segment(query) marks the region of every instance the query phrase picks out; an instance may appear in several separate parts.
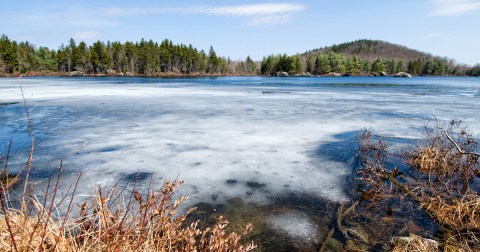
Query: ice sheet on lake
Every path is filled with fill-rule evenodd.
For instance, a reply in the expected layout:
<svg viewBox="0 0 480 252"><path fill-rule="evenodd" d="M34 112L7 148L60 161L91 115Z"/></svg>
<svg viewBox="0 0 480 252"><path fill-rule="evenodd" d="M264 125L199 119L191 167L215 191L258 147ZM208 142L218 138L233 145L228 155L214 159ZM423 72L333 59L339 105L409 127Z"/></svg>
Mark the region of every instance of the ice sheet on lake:
<svg viewBox="0 0 480 252"><path fill-rule="evenodd" d="M440 86L450 92L442 92L436 87L423 84L416 88L402 87L370 87L364 88L329 86L317 86L308 84L296 85L294 79L257 78L253 79L212 79L213 85L202 79L164 81L151 84L130 82L117 84L115 79L47 79L22 79L27 100L33 109L31 113L37 138L37 169L51 171L62 157L66 171L84 171L80 194L88 195L94 185L110 186L126 174L126 180L138 171L144 174L153 174L153 182L160 185L164 180L178 177L186 182L179 192L191 196L191 203L240 197L247 201L267 203L269 197L286 193L304 193L334 201L347 200L343 190L346 175L350 172L347 164L316 155L315 151L320 145L335 140L334 135L369 128L384 135L416 138L433 109L441 119L457 118L465 120L475 129L480 121L479 105L475 97L462 95L453 96L449 87ZM24 111L13 105L1 108L0 139L3 143L12 138L19 144L18 151L27 145ZM14 79L0 79L0 101L19 101L21 97ZM242 83L233 85L224 84L235 81ZM470 85L467 90L479 91ZM139 186L146 187L147 181Z"/></svg>

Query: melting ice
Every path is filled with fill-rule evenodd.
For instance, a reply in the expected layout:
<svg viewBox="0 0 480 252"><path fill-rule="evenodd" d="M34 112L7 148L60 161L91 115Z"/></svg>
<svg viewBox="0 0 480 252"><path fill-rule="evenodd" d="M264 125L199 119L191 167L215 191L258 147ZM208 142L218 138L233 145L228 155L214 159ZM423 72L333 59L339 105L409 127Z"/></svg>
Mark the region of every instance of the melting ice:
<svg viewBox="0 0 480 252"><path fill-rule="evenodd" d="M217 78L182 79L100 78L29 78L21 80L29 107L37 140L35 167L40 177L55 169L60 159L64 160L64 169L71 174L64 179L73 181L78 170L84 172L79 194L88 196L96 185L109 186L121 179L132 180L138 171L142 180L152 175L154 184L160 185L164 180L178 177L186 182L179 192L190 196L190 204L205 201L221 201L235 197L252 202L267 203L271 196L293 193L303 193L333 201L343 201L347 199L344 193L345 178L350 172L348 162L338 158L337 147L328 143L342 141L364 128L371 128L380 134L405 138L417 138L433 110L440 119L463 119L474 129L479 127L478 80L455 78L415 78L407 80L388 78ZM8 140L13 140L13 165L22 163L28 146L26 118L21 105L0 106L0 143L3 151ZM22 101L16 79L0 79L0 101L5 102ZM331 148L319 150L319 146L331 146Z"/></svg>

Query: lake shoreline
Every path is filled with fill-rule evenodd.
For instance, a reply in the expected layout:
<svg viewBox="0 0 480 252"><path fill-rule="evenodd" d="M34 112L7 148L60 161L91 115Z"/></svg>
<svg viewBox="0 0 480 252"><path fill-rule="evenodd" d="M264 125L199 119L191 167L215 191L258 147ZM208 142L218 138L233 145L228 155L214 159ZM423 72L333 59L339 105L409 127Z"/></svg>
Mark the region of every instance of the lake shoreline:
<svg viewBox="0 0 480 252"><path fill-rule="evenodd" d="M276 76L256 74L226 74L216 73L212 74L198 73L192 73L188 74L171 72L147 74L135 74L131 73L127 74L117 74L119 73L111 74L89 74L72 72L68 73L68 72L63 73L57 72L29 72L25 73L16 73L8 74L0 73L0 78L7 78L30 77L100 77L98 78L107 77L123 77L127 78L132 77L159 78L190 78L213 77L394 77L394 75L382 76L374 76L365 74L336 76L330 74L316 75L300 75L280 76ZM447 75L411 75L414 77L476 77L465 75L458 75L453 76Z"/></svg>

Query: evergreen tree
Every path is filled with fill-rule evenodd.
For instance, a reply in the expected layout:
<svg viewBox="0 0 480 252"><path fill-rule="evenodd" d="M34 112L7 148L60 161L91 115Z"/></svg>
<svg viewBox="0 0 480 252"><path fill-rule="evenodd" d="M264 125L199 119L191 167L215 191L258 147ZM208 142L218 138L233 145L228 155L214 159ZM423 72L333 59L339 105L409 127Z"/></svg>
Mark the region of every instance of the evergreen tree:
<svg viewBox="0 0 480 252"><path fill-rule="evenodd" d="M300 56L296 55L298 56L293 56L291 70L290 68L290 73L297 74L299 74L303 72L302 69L302 65Z"/></svg>
<svg viewBox="0 0 480 252"><path fill-rule="evenodd" d="M40 64L37 60L36 54L34 48L27 42L21 42L18 44L17 51L17 64L18 70L20 73L24 73L30 71L35 71L39 69Z"/></svg>
<svg viewBox="0 0 480 252"><path fill-rule="evenodd" d="M404 62L403 60L399 60L397 63L395 71L395 73L403 72L405 71Z"/></svg>
<svg viewBox="0 0 480 252"><path fill-rule="evenodd" d="M356 57L355 56L348 58L346 61L346 72L350 74L358 74L361 70L361 63L359 59Z"/></svg>
<svg viewBox="0 0 480 252"><path fill-rule="evenodd" d="M8 73L14 73L14 72L18 71L17 50L17 44L15 41L11 41L6 35L2 35L0 38L0 58L3 62L5 70Z"/></svg>
<svg viewBox="0 0 480 252"><path fill-rule="evenodd" d="M372 64L371 69L372 72L378 72L376 73L382 72L386 72L386 68L382 60L383 59L379 59L375 60Z"/></svg>
<svg viewBox="0 0 480 252"><path fill-rule="evenodd" d="M105 50L105 45L100 41L94 42L90 49L91 57L92 68L94 73L103 73L107 70L104 64L105 62L106 55Z"/></svg>
<svg viewBox="0 0 480 252"><path fill-rule="evenodd" d="M245 69L247 74L255 74L256 70L256 66L252 59L251 60L250 56L247 56L245 64Z"/></svg>
<svg viewBox="0 0 480 252"><path fill-rule="evenodd" d="M88 72L92 71L92 67L90 63L90 53L88 48L85 42L81 41L83 42L80 42L77 48L76 59L76 70L80 71L84 71Z"/></svg>
<svg viewBox="0 0 480 252"><path fill-rule="evenodd" d="M428 60L424 63L423 68L421 73L425 75L433 75L435 73L434 64L431 60Z"/></svg>
<svg viewBox="0 0 480 252"><path fill-rule="evenodd" d="M343 55L342 54L338 54L333 52L329 52L327 55L330 62L330 64L332 71L339 73L344 73L346 72L345 59Z"/></svg>
<svg viewBox="0 0 480 252"><path fill-rule="evenodd" d="M125 50L126 66L126 72L135 73L137 69L136 65L137 61L137 56L136 49L135 45L131 42L126 42L124 46Z"/></svg>
<svg viewBox="0 0 480 252"><path fill-rule="evenodd" d="M386 67L386 72L389 74L395 74L396 67L396 63L395 60L391 59L390 59L386 61L386 64L385 69Z"/></svg>
<svg viewBox="0 0 480 252"><path fill-rule="evenodd" d="M314 65L313 63L312 56L310 55L308 55L306 59L305 66L306 64L306 72L311 73L313 73L314 69Z"/></svg>
<svg viewBox="0 0 480 252"><path fill-rule="evenodd" d="M46 47L41 47L37 50L36 55L38 63L39 61L39 66L38 71L45 71L52 72L57 71L57 69L58 63L57 63L55 51L51 51Z"/></svg>
<svg viewBox="0 0 480 252"><path fill-rule="evenodd" d="M212 46L211 45L208 56L207 71L209 73L214 73L218 72L219 64L219 60Z"/></svg>
<svg viewBox="0 0 480 252"><path fill-rule="evenodd" d="M266 75L271 75L275 73L276 59L273 55L269 55L269 56L263 58L263 59L261 63L261 74Z"/></svg>
<svg viewBox="0 0 480 252"><path fill-rule="evenodd" d="M330 61L327 55L323 54L318 54L315 63L315 73L318 74L326 74L331 72L332 71Z"/></svg>

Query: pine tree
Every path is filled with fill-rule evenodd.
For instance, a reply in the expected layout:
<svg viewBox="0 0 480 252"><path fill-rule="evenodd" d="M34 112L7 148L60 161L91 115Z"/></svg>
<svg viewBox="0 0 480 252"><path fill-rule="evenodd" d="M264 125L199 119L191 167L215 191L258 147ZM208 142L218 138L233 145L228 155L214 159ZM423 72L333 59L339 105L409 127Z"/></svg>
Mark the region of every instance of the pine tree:
<svg viewBox="0 0 480 252"><path fill-rule="evenodd" d="M326 74L332 71L331 68L331 66L329 58L324 54L318 54L315 63L315 70L316 74Z"/></svg>
<svg viewBox="0 0 480 252"><path fill-rule="evenodd" d="M6 66L4 67L7 73L13 73L17 71L18 71L17 50L17 44L15 41L11 41L6 35L2 35L0 38L0 59L2 59L3 63Z"/></svg>
<svg viewBox="0 0 480 252"><path fill-rule="evenodd" d="M255 74L256 70L256 66L252 59L251 60L250 56L247 56L245 64L245 69L247 74Z"/></svg>
<svg viewBox="0 0 480 252"><path fill-rule="evenodd" d="M210 73L214 73L218 72L219 64L219 60L212 46L211 45L208 56L207 72Z"/></svg>

